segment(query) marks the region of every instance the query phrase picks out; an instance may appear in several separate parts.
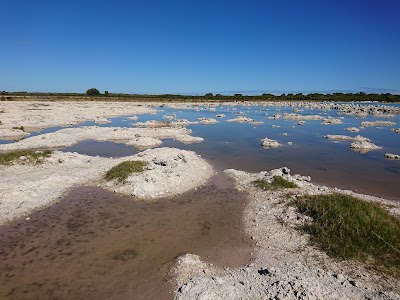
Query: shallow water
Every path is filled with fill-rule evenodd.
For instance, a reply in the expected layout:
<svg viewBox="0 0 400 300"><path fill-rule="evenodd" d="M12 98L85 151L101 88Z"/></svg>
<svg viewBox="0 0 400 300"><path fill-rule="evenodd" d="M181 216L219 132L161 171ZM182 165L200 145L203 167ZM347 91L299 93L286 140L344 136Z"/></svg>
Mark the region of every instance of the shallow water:
<svg viewBox="0 0 400 300"><path fill-rule="evenodd" d="M200 105L197 109L178 110L165 107L160 108L156 115L150 114L138 115L138 122L144 122L148 120L167 120L162 116L175 114L177 119L186 119L193 121L200 117L215 118L220 122L210 125L192 125L188 126L194 136L199 136L205 139L202 143L187 145L171 140L164 140L160 147L168 146L195 151L210 160L221 162L222 168L233 168L251 172L257 172L285 166L289 167L293 172L311 176L313 181L321 184L344 189L349 189L362 193L400 200L400 161L388 160L383 157L385 153L392 153L399 154L400 148L400 135L389 130L394 127L400 127L400 115L393 118L377 118L370 116L363 118L358 118L354 116L338 115L336 110L302 109L298 114L307 115L319 114L324 117L329 116L342 118L343 124L335 125L321 125L321 120L310 120L300 126L294 121L281 119L275 120L267 118L277 113L293 113L293 107L235 106L218 106L216 111L211 111ZM371 139L373 143L383 147L383 149L361 154L350 149L350 142L338 142L328 141L322 137L327 134L339 134L352 136L361 135ZM346 127L359 127L362 121L373 121L384 120L395 122L395 126L377 128L373 127L367 127L356 133L345 131ZM91 155L102 155L102 152L115 152L115 157L119 151L123 155L123 146L111 143L100 147L92 147ZM116 126L131 127L136 121L130 120L128 116L109 119L113 122L99 125L103 127ZM265 123L260 125L242 124L225 122L229 119L234 118L240 114ZM261 140L266 137L276 140L284 146L274 149L262 149ZM83 142L73 149L80 153L85 153L88 147ZM216 118L216 115L225 113L225 118ZM92 125L93 121L88 123L83 125ZM288 145L289 140L294 145ZM273 125L280 127L274 129ZM287 132L287 136L282 135Z"/></svg>
<svg viewBox="0 0 400 300"><path fill-rule="evenodd" d="M220 173L223 169L230 168L254 172L287 166L295 173L312 176L314 182L374 195L400 200L400 161L384 160L383 154L389 152L400 154L400 135L390 131L390 127L362 129L359 133L351 133L343 130L347 127L359 126L362 121L378 119L371 116L362 119L351 116L337 116L336 111L304 110L299 114L320 114L324 116L343 117L343 125L320 125L321 121L309 121L298 127L297 121L271 120L267 118L275 113L294 112L292 107L265 107L221 106L215 111L201 109L176 110L164 107L155 115L140 115L138 121L163 120L163 115L175 113L178 119L183 118L192 121L199 117L216 118L216 114L225 113L226 118L217 118L220 123L212 125L190 125L194 136L204 137L205 141L198 144L185 145L174 140L163 140L161 147L169 146L196 151L214 165L220 174L204 187L175 198L162 199L154 203L146 203L94 187L81 187L72 191L59 203L31 215L29 221L19 220L0 227L0 299L171 299L168 270L175 257L186 252L197 254L209 262L223 266L240 266L249 262L252 243L244 234L241 222L244 206L246 202L245 196L232 188L232 182ZM135 148L110 142L83 141L76 145L63 149L93 156L120 157L135 154ZM356 153L349 148L350 142L331 142L322 137L326 134L363 135L384 149L363 154ZM259 125L229 123L224 120L236 117L239 111L251 118L266 123ZM103 127L114 126L131 127L134 122L127 117L111 118L111 123L99 125ZM285 146L275 149L263 149L259 141L266 137L277 140ZM62 127L56 127L33 133L33 135L56 131ZM400 128L400 116L383 120L395 121ZM71 127L92 126L94 122L86 122ZM294 145L286 145L289 140Z"/></svg>
<svg viewBox="0 0 400 300"><path fill-rule="evenodd" d="M0 227L0 299L173 299L170 293L172 286L168 281L168 270L175 257L183 253L194 253L199 255L205 260L214 264L231 267L244 265L249 261L252 243L243 233L241 219L246 200L244 195L233 189L232 184L226 177L219 175L204 187L175 198L163 199L153 203L135 200L131 197L118 195L96 187L81 187L72 191L60 202L44 210L32 214L29 221L22 219Z"/></svg>
<svg viewBox="0 0 400 300"><path fill-rule="evenodd" d="M79 143L72 146L61 149L61 151L66 152L79 152L77 153L93 156L108 157L106 158L115 157L119 157L130 156L136 154L136 151L134 147L123 144L111 142L103 142L91 140L84 140Z"/></svg>

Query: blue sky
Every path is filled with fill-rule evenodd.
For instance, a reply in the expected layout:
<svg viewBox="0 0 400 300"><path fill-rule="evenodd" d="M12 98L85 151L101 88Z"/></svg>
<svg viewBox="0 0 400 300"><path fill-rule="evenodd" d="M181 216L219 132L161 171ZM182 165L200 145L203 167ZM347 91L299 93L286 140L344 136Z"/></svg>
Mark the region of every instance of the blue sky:
<svg viewBox="0 0 400 300"><path fill-rule="evenodd" d="M0 32L0 90L14 91L61 92L85 92L88 88L95 87L102 91L130 93L194 93L244 91L249 93L307 91L363 90L372 91L376 89L390 90L400 94L400 0L369 1L365 0L335 0L215 1L120 1L88 1L1 0L0 7L2 14Z"/></svg>

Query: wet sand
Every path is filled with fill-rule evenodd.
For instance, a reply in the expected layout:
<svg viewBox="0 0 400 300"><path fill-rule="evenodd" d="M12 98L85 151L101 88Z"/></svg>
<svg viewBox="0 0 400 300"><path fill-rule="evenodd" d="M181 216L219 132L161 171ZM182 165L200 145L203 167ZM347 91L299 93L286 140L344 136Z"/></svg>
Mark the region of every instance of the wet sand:
<svg viewBox="0 0 400 300"><path fill-rule="evenodd" d="M44 210L32 214L29 220L18 220L0 227L0 299L172 299L172 286L167 275L169 268L175 257L183 253L193 253L214 264L232 267L246 264L250 259L252 244L251 240L243 234L241 221L244 207L247 201L245 196L233 189L232 182L221 174L216 176L204 187L175 198L163 199L150 203L135 200L131 197L118 195L96 187L79 187L72 191L60 202Z"/></svg>

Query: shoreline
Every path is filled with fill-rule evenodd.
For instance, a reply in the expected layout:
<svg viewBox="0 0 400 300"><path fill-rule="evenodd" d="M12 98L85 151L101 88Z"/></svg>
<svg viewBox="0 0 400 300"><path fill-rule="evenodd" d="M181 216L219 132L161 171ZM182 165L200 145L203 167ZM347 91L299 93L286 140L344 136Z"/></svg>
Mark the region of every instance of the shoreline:
<svg viewBox="0 0 400 300"><path fill-rule="evenodd" d="M234 179L237 192L247 192L248 199L243 217L244 230L254 243L255 256L249 265L238 268L223 268L214 266L195 253L187 253L179 257L171 269L176 299L196 299L207 297L214 299L275 297L292 298L298 295L313 299L359 298L364 297L376 299L400 299L400 281L366 269L358 263L348 261L342 262L332 259L319 250L311 246L307 235L298 233L295 229L305 218L286 206L293 195L320 194L336 192L357 196L366 201L378 202L394 215L400 216L400 202L312 183L310 176L292 175L280 168L273 170L251 173L227 168L224 173ZM18 219L22 222L29 222L31 213L53 206L76 188L95 185L115 192L134 196L150 203L165 197L173 199L179 195L199 189L216 176L214 171L220 172L221 163L217 161L212 164L195 152L173 148L151 148L159 146L163 139L172 138L183 143L197 143L204 139L190 135L192 131L184 127L170 128L133 128L92 126L81 128L66 128L54 132L26 138L18 142L0 145L0 151L5 152L20 149L41 149L71 146L85 140L112 141L135 146L138 150L148 149L135 155L118 158L103 158L68 152L55 151L38 165L25 163L23 158L8 166L0 165L0 177L5 179L0 182L0 226L6 226L10 221ZM0 125L0 130L10 130L21 135L19 130L10 129L11 120L18 123L25 117L28 125L50 124L54 122L83 122L90 119L105 123L107 114L130 115L155 112L157 104L179 109L191 109L200 105L211 111L221 103L150 104L144 102L139 105L114 103L108 111L104 111L104 103L88 108L94 102L80 103L70 115L65 115L66 104L54 103L58 115L49 121L39 122L48 106L32 102L25 106L15 101L16 107L25 107L26 113L18 114L18 110L11 110L0 115L6 114L6 122ZM106 171L126 160L144 160L148 164L142 174L131 175L123 183L115 181L106 182L103 178ZM275 174L284 176L301 186L290 195L286 191L278 192L262 191L251 185L251 181L260 178L273 176ZM336 108L342 112L358 116L377 113L377 107L366 113L365 108L346 104ZM288 105L296 108L307 107L307 102ZM300 118L296 115L280 115L273 118ZM385 114L400 113L400 108L385 111ZM314 104L320 109L332 105L322 103ZM31 107L39 108L39 112L28 112ZM12 113L21 119L11 118Z"/></svg>
<svg viewBox="0 0 400 300"><path fill-rule="evenodd" d="M244 220L246 232L255 242L255 256L252 263L240 268L224 269L216 267L202 260L202 258L194 254L188 254L178 257L172 272L176 279L176 299L199 299L203 298L224 299L232 298L253 299L270 298L297 299L298 295L302 295L306 299L358 299L368 297L375 299L400 299L399 280L366 269L359 262L351 261L340 261L329 257L322 251L310 245L308 236L297 231L295 227L305 221L304 217L300 215L292 208L287 206L287 191L264 191L251 185L251 181L261 177L278 175L282 175L301 186L293 191L294 194L324 194L334 192L350 193L367 201L376 201L390 205L386 200L346 191L317 186L309 182L309 178L297 175L293 176L289 175L285 176L279 169L257 173L249 173L231 169L224 172L236 180L236 188L240 191L247 191L250 201L245 211ZM396 209L390 208L398 217L400 214L400 205Z"/></svg>

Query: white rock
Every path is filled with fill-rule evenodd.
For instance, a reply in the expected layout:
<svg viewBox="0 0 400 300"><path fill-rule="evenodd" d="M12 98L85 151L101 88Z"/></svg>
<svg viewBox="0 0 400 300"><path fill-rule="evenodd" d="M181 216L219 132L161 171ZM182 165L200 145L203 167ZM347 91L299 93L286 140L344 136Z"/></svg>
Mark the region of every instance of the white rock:
<svg viewBox="0 0 400 300"><path fill-rule="evenodd" d="M272 148L276 148L280 146L283 146L277 142L278 141L267 138L265 138L261 140L262 144L262 145L265 149Z"/></svg>

